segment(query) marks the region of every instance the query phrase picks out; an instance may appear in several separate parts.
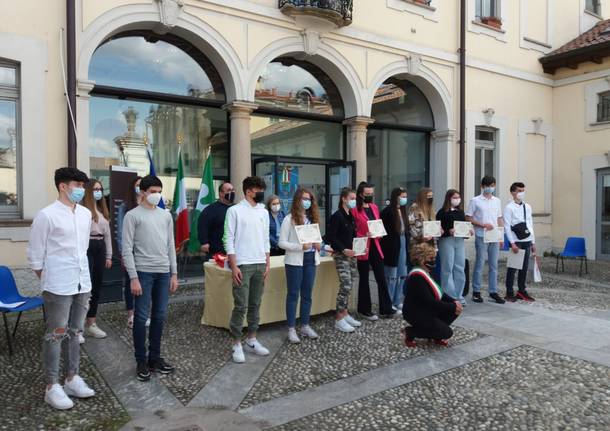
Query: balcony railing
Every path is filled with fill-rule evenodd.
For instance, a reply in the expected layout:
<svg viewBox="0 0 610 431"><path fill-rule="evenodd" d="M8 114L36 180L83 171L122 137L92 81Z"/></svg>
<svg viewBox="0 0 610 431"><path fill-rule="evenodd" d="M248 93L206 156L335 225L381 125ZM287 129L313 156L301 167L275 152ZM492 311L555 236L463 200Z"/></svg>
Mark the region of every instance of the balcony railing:
<svg viewBox="0 0 610 431"><path fill-rule="evenodd" d="M353 0L279 0L279 8L285 14L290 16L303 15L315 16L326 19L341 27L351 24L352 20Z"/></svg>

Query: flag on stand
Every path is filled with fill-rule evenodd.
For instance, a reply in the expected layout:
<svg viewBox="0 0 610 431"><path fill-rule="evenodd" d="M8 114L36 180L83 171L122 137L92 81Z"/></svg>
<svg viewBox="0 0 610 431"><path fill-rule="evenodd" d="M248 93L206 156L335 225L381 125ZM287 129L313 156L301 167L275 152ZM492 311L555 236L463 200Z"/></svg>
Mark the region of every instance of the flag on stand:
<svg viewBox="0 0 610 431"><path fill-rule="evenodd" d="M149 161L149 174L152 176L156 176L156 171L154 165L153 159L152 148L150 144L147 144L146 148L147 154ZM158 207L165 209L165 206L163 198L159 201Z"/></svg>
<svg viewBox="0 0 610 431"><path fill-rule="evenodd" d="M209 150L203 170L201 184L196 207L192 216L192 219L190 233L190 238L188 248L189 252L194 253L199 252L201 245L198 238L198 222L200 214L207 206L215 201L215 194L213 182L212 161L211 151Z"/></svg>
<svg viewBox="0 0 610 431"><path fill-rule="evenodd" d="M179 250L189 239L189 227L188 212L186 196L186 189L181 152L181 148L179 146L178 155L178 169L174 194L173 205L173 209L176 217L175 222L176 229L175 236L175 240L176 250Z"/></svg>

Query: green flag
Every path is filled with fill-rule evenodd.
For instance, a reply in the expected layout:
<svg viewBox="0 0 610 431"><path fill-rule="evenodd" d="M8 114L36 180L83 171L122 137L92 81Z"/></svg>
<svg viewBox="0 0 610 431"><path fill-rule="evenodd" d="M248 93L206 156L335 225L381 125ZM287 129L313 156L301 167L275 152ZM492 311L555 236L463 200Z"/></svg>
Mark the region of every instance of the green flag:
<svg viewBox="0 0 610 431"><path fill-rule="evenodd" d="M189 242L188 247L189 252L194 253L199 252L201 245L198 238L198 224L199 216L205 207L212 203L216 200L213 181L211 150L208 154L203 170L201 185L197 201L197 204L192 217Z"/></svg>

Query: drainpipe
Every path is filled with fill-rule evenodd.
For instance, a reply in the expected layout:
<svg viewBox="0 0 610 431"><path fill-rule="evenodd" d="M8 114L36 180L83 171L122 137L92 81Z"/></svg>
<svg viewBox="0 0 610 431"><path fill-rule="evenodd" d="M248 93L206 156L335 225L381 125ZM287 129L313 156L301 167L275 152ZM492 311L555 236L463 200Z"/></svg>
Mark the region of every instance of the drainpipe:
<svg viewBox="0 0 610 431"><path fill-rule="evenodd" d="M466 111L466 63L466 0L460 0L460 37L459 60L460 74L459 91L460 95L459 118L459 126L460 130L459 135L459 189L462 196L464 196L465 188L465 147L466 121L465 117Z"/></svg>
<svg viewBox="0 0 610 431"><path fill-rule="evenodd" d="M74 125L76 121L76 86L75 35L75 0L66 0L66 43L67 59L66 64L67 96L69 103L67 109L67 132L68 154L68 166L73 167L77 167L77 150L76 131Z"/></svg>

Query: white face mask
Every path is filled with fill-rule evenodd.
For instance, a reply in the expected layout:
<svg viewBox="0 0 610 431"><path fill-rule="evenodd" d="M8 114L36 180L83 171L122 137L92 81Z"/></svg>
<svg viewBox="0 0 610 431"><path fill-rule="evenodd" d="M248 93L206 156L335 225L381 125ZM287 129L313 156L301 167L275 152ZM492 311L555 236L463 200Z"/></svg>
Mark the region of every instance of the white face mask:
<svg viewBox="0 0 610 431"><path fill-rule="evenodd" d="M453 207L457 207L459 206L461 202L461 198L454 198L450 200Z"/></svg>
<svg viewBox="0 0 610 431"><path fill-rule="evenodd" d="M516 196L518 200L523 201L525 198L525 194L526 196L525 192L518 192Z"/></svg>
<svg viewBox="0 0 610 431"><path fill-rule="evenodd" d="M161 199L161 194L159 193L152 193L146 196L146 198L147 202L152 205L156 207L159 203Z"/></svg>
<svg viewBox="0 0 610 431"><path fill-rule="evenodd" d="M277 213L280 211L281 207L281 205L279 204L275 204L271 206L272 212Z"/></svg>

